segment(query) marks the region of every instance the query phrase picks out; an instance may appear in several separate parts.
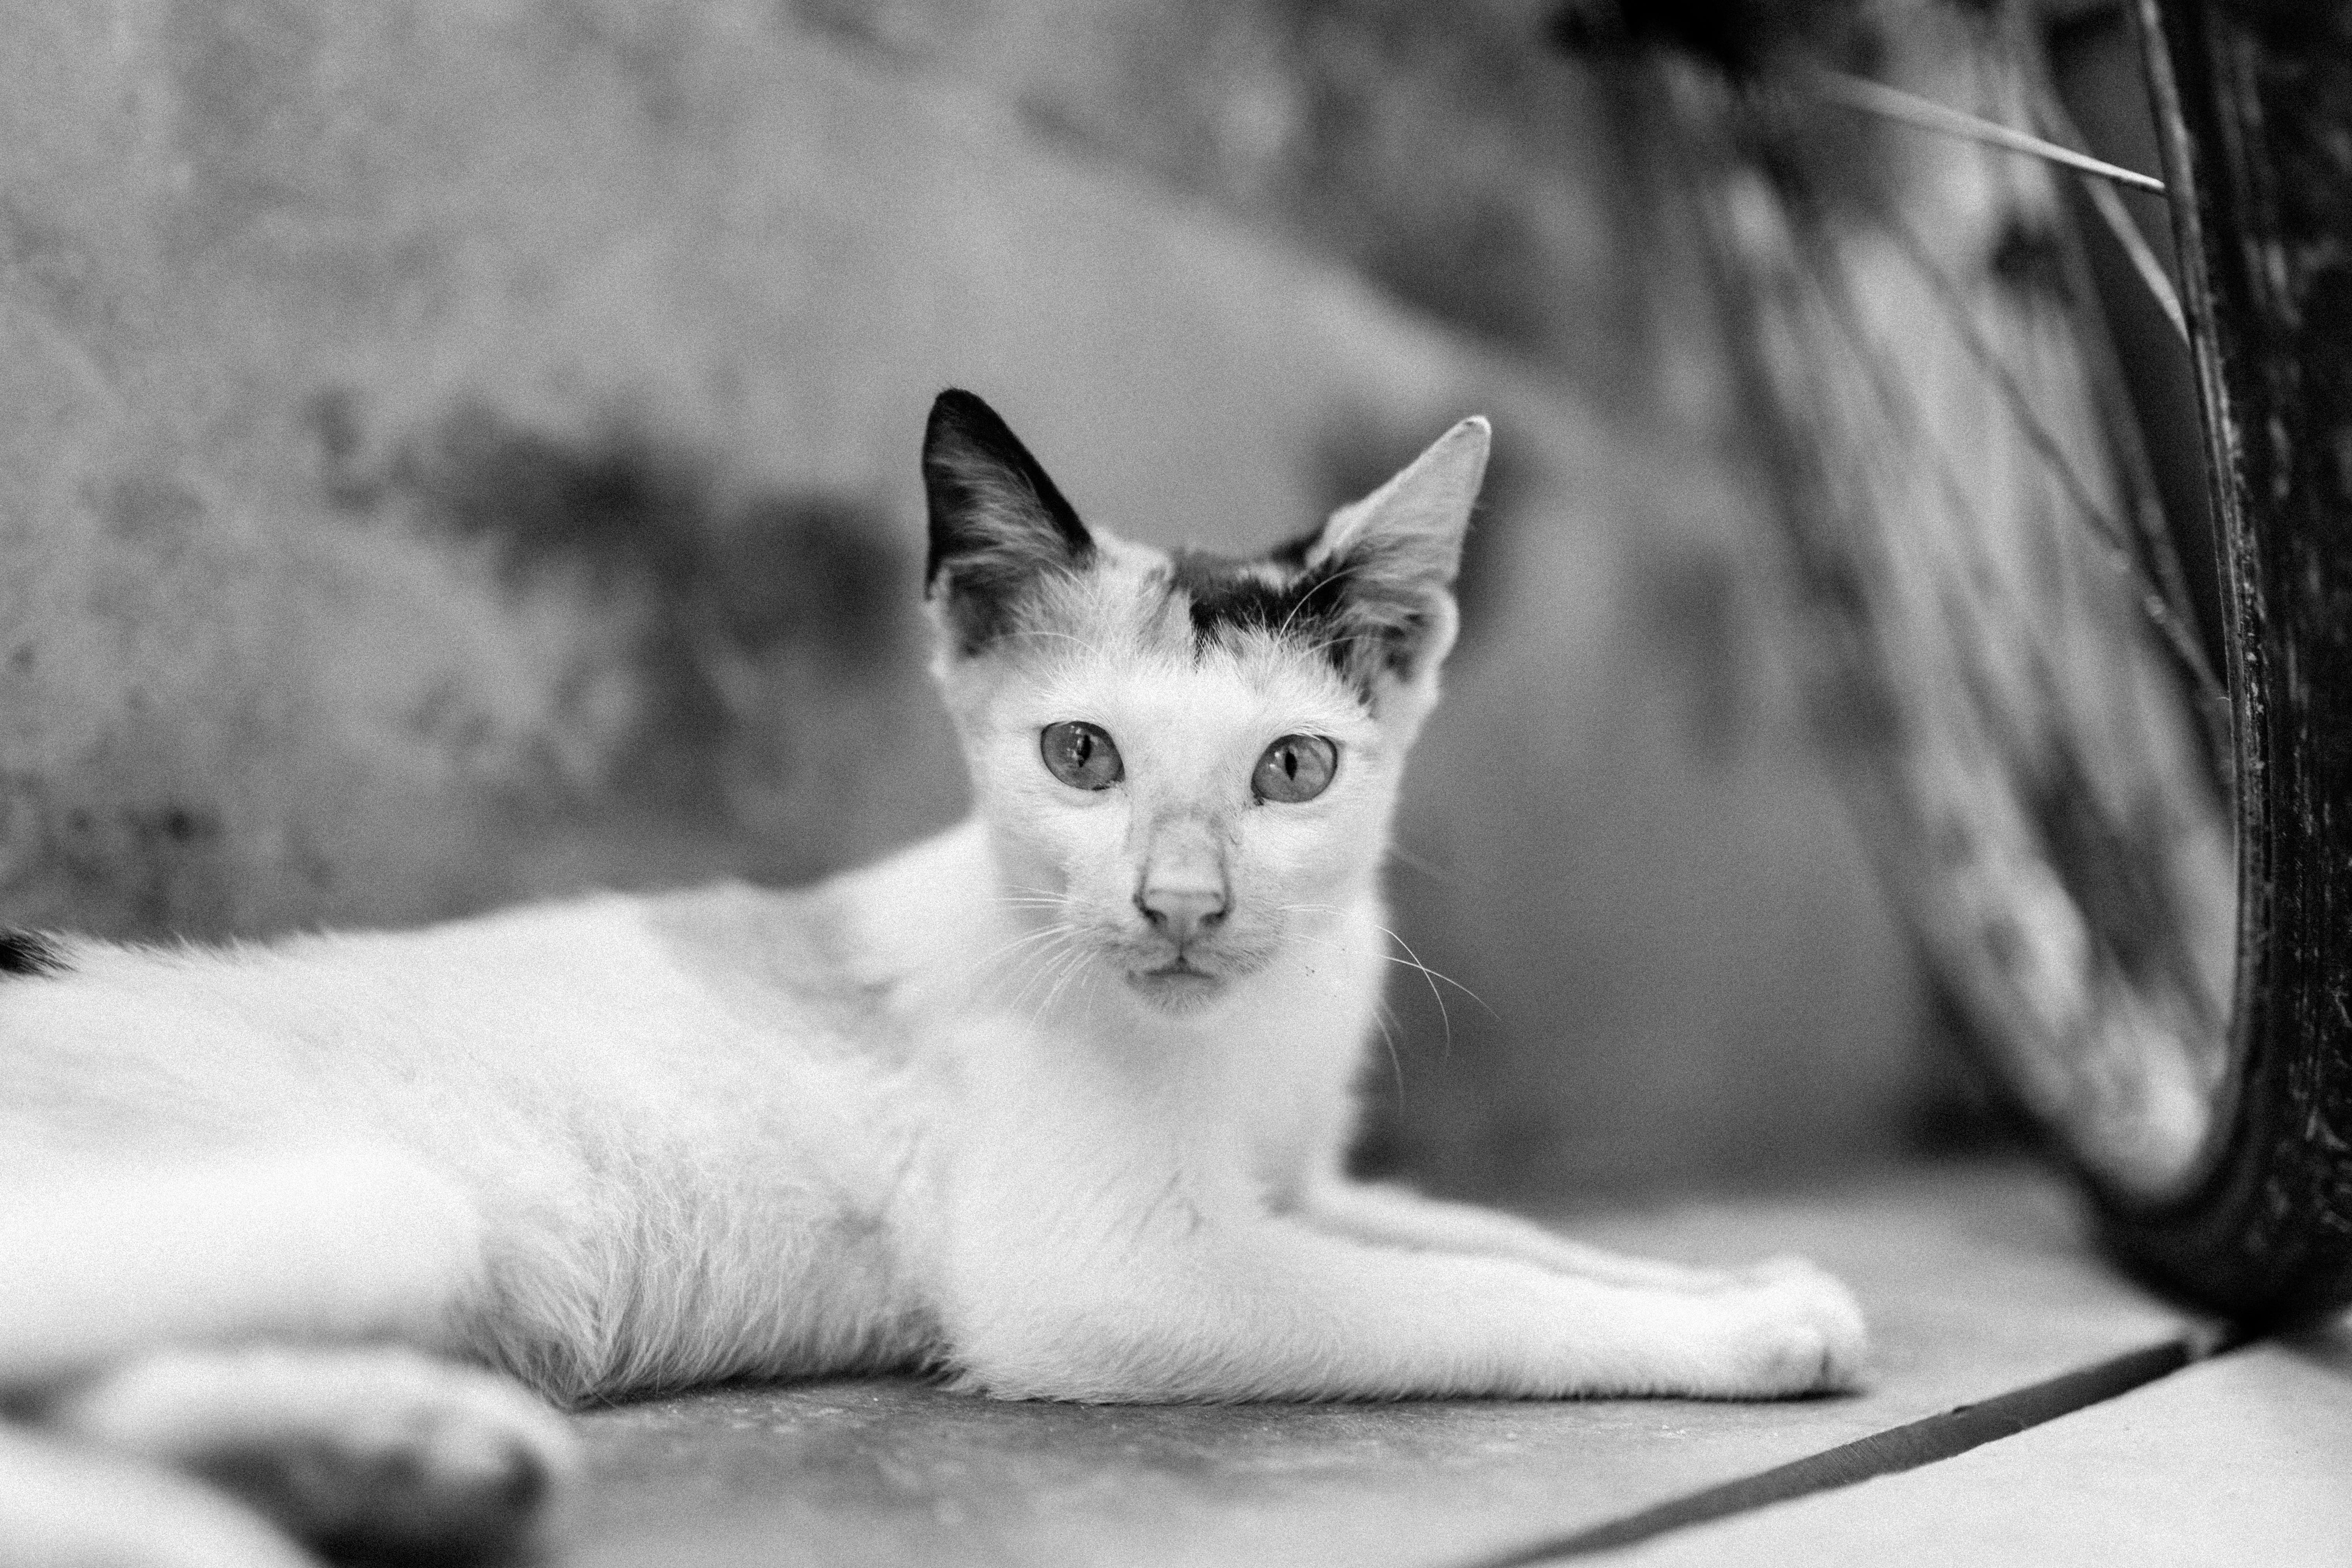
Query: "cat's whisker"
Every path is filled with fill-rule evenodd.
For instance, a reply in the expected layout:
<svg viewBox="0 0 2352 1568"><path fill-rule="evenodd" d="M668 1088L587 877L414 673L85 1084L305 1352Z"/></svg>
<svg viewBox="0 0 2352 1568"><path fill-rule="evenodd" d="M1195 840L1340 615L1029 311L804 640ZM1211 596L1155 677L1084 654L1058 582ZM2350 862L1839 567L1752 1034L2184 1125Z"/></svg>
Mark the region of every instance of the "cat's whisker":
<svg viewBox="0 0 2352 1568"><path fill-rule="evenodd" d="M1050 977L1051 983L1045 995L1032 1011L1033 1023L1042 1023L1051 1010L1055 1001L1074 976L1086 971L1087 952L1074 944L1061 952L1054 962L1046 965L1040 979Z"/></svg>
<svg viewBox="0 0 2352 1568"><path fill-rule="evenodd" d="M1354 952L1347 944L1328 939L1297 931L1287 933L1290 939L1328 948L1345 953Z"/></svg>
<svg viewBox="0 0 2352 1568"><path fill-rule="evenodd" d="M1355 955L1363 950L1339 942L1293 931L1292 939L1322 946L1345 954ZM1408 959L1391 953L1375 952L1368 955L1380 963L1392 964L1420 973L1424 973L1418 964ZM1439 974L1435 977L1458 985L1448 977Z"/></svg>
<svg viewBox="0 0 2352 1568"><path fill-rule="evenodd" d="M1041 1020L1050 1015L1056 1000L1074 980L1081 978L1088 973L1088 967L1084 961L1086 954L1082 952L1074 950L1074 955L1078 962L1066 965L1040 1005L1036 1016Z"/></svg>
<svg viewBox="0 0 2352 1568"><path fill-rule="evenodd" d="M1424 858L1408 849L1402 843L1391 840L1389 850L1390 858L1403 867L1446 887L1458 887L1461 880L1455 874L1435 865Z"/></svg>
<svg viewBox="0 0 2352 1568"><path fill-rule="evenodd" d="M1454 987L1500 1022L1500 1016L1475 993L1462 983L1423 963L1409 944L1392 930L1382 926L1374 928L1406 951L1406 958L1391 953L1372 954L1381 962L1412 969L1423 976L1439 1008L1446 1052L1451 1053L1451 1016L1438 986L1439 981ZM1288 933L1290 938L1350 954L1358 951L1348 944L1295 931ZM1329 906L1307 905L1279 905L1284 911L1328 910Z"/></svg>
<svg viewBox="0 0 2352 1568"><path fill-rule="evenodd" d="M1104 972L1100 964L1084 961L1094 955L1083 952L1078 954L1080 960L1066 969L1055 990L1041 1004L1037 1016L1041 1019L1056 1005L1066 988L1067 1005L1081 1010L1076 1021L1083 1027L1092 1024L1096 986Z"/></svg>
<svg viewBox="0 0 2352 1568"><path fill-rule="evenodd" d="M1074 923L1066 921L1048 924L1012 939L973 962L971 967L979 967L992 963L1003 955L1047 938L1067 934L1078 929Z"/></svg>
<svg viewBox="0 0 2352 1568"><path fill-rule="evenodd" d="M1072 910L1074 900L1067 893L1015 885L992 894L992 901L1001 908L1018 910L1042 910L1055 913L1067 913Z"/></svg>
<svg viewBox="0 0 2352 1568"><path fill-rule="evenodd" d="M1387 954L1388 961L1402 963L1417 970L1433 981L1452 985L1499 1020L1500 1016L1470 988L1450 975L1426 967L1404 939L1391 929L1384 926L1374 927L1411 955L1410 959L1399 959ZM1343 913L1338 907L1326 904L1284 904L1276 907L1282 912L1318 912Z"/></svg>
<svg viewBox="0 0 2352 1568"><path fill-rule="evenodd" d="M1398 1102L1402 1107L1405 1097L1404 1077L1392 1027L1390 1010L1385 1004L1375 1002L1372 1019L1381 1035L1391 1065Z"/></svg>
<svg viewBox="0 0 2352 1568"><path fill-rule="evenodd" d="M1088 952L1075 941L1065 940L1027 956L1029 970L1020 988L1005 1005L1012 1007L1023 1007L1031 994L1040 985L1051 985L1056 978L1076 965L1082 964ZM1042 1017L1042 1006L1031 1009L1033 1022ZM1075 935L1080 928L1070 926L1065 935Z"/></svg>
<svg viewBox="0 0 2352 1568"><path fill-rule="evenodd" d="M1008 941L991 952L963 966L955 975L958 980L967 978L1003 958L1015 966L1026 961L1025 957L1011 957L1025 947L1045 944L1045 951L1051 952L1053 940L1066 937L1080 929L1074 923L1066 921L1050 924Z"/></svg>
<svg viewBox="0 0 2352 1568"><path fill-rule="evenodd" d="M1430 968L1418 959L1418 955L1401 935L1390 928L1380 926L1376 928L1404 950L1409 956L1409 966L1418 970L1434 985L1438 981L1454 987L1498 1022L1502 1016L1471 988L1451 976Z"/></svg>
<svg viewBox="0 0 2352 1568"><path fill-rule="evenodd" d="M1409 945L1387 927L1375 927L1405 949L1408 958L1404 961L1397 961L1390 954L1391 961L1406 963L1406 966L1420 971L1440 1012L1442 1030L1442 1052L1450 1059L1452 1042L1450 1012L1436 984L1438 976L1421 963Z"/></svg>
<svg viewBox="0 0 2352 1568"><path fill-rule="evenodd" d="M1393 1016L1385 1003L1375 1000L1372 1018L1381 1032L1401 1104L1404 1094L1403 1074L1391 1024ZM1345 943L1292 930L1288 934L1291 938L1349 954L1357 951ZM1276 906L1279 913L1343 913L1337 906L1319 903L1295 903ZM1441 1016L1446 1026L1445 1048L1450 1055L1450 1018L1445 1016L1442 997L1440 1001ZM1386 953L1376 953L1380 960L1410 967L1420 967Z"/></svg>
<svg viewBox="0 0 2352 1568"><path fill-rule="evenodd" d="M1066 941L1049 943L1019 956L1013 963L1013 973L1003 977L1007 983L1017 977L1020 984L1008 994L1001 996L1002 1005L1009 1008L1022 1007L1028 995L1041 982L1042 977L1061 963L1070 950Z"/></svg>

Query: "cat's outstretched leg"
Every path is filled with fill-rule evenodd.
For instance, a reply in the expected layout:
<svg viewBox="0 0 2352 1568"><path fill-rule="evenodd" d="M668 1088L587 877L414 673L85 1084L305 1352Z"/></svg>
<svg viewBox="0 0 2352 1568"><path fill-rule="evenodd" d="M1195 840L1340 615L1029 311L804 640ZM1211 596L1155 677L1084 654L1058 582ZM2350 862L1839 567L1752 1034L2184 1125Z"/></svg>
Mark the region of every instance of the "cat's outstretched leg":
<svg viewBox="0 0 2352 1568"><path fill-rule="evenodd" d="M316 1568L316 1560L251 1510L198 1480L123 1455L57 1441L34 1432L0 1424L0 1568Z"/></svg>
<svg viewBox="0 0 2352 1568"><path fill-rule="evenodd" d="M161 1352L89 1381L54 1400L40 1413L43 1426L82 1444L166 1466L227 1489L293 1536L333 1553L436 1563L493 1561L520 1547L575 1462L575 1446L563 1418L519 1385L496 1374L399 1348L306 1349L273 1348Z"/></svg>
<svg viewBox="0 0 2352 1568"><path fill-rule="evenodd" d="M1297 1211L1300 1218L1320 1229L1375 1245L1430 1252L1517 1259L1556 1272L1612 1285L1702 1292L1753 1286L1820 1272L1801 1259L1781 1258L1738 1268L1706 1268L1622 1255L1562 1237L1530 1220L1481 1207L1431 1198L1402 1187L1333 1180L1315 1186Z"/></svg>
<svg viewBox="0 0 2352 1568"><path fill-rule="evenodd" d="M1645 1394L1738 1398L1780 1397L1853 1387L1859 1379L1865 1335L1852 1296L1829 1278L1811 1272L1704 1292L1600 1283L1510 1258L1409 1251L1346 1239L1285 1219L1210 1220L1108 1237L1055 1237L1034 1212L960 1250L946 1326L968 1380L997 1394L1110 1401Z"/></svg>

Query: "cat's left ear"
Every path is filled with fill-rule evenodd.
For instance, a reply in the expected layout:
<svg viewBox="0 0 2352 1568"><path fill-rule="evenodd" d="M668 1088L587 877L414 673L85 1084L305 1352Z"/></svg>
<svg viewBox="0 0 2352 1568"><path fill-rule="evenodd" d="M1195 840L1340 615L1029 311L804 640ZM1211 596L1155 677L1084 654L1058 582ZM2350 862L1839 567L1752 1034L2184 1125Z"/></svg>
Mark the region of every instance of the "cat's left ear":
<svg viewBox="0 0 2352 1568"><path fill-rule="evenodd" d="M1308 547L1304 564L1330 582L1343 606L1344 628L1374 669L1411 682L1433 672L1452 647L1459 625L1452 588L1458 569L1464 538L1486 469L1492 431L1486 419L1474 416L1460 422L1370 495L1334 513Z"/></svg>
<svg viewBox="0 0 2352 1568"><path fill-rule="evenodd" d="M1013 625L1022 603L1046 576L1081 573L1094 563L1096 541L1050 477L992 407L971 393L950 388L936 397L927 426L921 459L929 520L926 595L940 599L960 653L975 654Z"/></svg>

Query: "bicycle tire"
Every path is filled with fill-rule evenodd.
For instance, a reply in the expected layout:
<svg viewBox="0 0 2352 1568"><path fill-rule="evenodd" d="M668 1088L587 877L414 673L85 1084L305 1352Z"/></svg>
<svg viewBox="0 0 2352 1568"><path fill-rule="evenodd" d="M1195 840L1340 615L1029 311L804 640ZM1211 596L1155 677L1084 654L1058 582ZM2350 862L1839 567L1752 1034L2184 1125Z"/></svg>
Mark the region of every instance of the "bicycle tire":
<svg viewBox="0 0 2352 1568"><path fill-rule="evenodd" d="M2215 6L2178 0L2136 0L2171 201L2205 427L2222 573L2238 831L2238 970L2230 1022L2234 1112L2220 1122L2190 1183L2158 1198L2088 1173L2107 1243L2131 1268L2173 1294L2243 1321L2290 1321L2318 1317L2352 1301L2352 16L2332 5Z"/></svg>

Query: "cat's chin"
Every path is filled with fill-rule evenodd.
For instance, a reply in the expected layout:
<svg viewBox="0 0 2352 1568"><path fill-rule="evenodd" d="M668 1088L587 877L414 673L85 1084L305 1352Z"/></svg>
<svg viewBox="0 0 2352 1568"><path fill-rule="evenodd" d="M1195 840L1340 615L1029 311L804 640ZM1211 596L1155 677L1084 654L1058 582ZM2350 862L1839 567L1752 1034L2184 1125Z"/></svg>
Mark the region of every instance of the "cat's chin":
<svg viewBox="0 0 2352 1568"><path fill-rule="evenodd" d="M1223 995L1229 984L1228 978L1179 963L1155 969L1129 971L1125 977L1130 989L1148 1004L1163 1012L1180 1015L1202 1011Z"/></svg>

